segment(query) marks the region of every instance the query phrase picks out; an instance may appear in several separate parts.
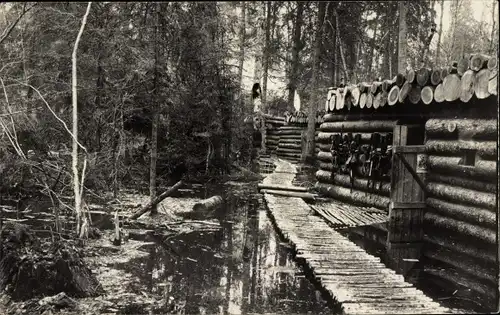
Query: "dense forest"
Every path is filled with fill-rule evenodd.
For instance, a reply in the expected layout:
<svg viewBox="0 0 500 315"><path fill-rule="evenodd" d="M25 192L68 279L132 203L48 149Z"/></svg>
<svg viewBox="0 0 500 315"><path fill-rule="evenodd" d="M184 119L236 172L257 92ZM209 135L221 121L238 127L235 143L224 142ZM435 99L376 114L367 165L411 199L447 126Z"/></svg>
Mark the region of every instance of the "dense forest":
<svg viewBox="0 0 500 315"><path fill-rule="evenodd" d="M494 54L498 46L498 18L495 0L485 1L481 22L469 16L475 1L460 0L447 3L448 12L443 12L445 1L436 1L409 1L403 7L397 2L356 1L304 2L128 2L124 3L98 2L92 4L67 2L41 3L3 3L0 8L1 107L0 171L2 191L19 197L41 192L54 199L79 192L72 179L80 177L83 195L96 197L111 192L116 197L120 189L131 187L155 195L157 187L174 184L181 173L211 177L229 172L232 164L248 165L251 155L250 131L244 120L252 111L249 85L261 81L263 111L275 114L293 110L294 93L298 90L304 108L322 107L328 86L393 77L398 71L401 12L406 12L406 68L449 64L466 53L481 52ZM443 13L450 17L447 33L443 32ZM71 146L78 155L78 163L72 165ZM285 89L271 88L275 82L285 82Z"/></svg>

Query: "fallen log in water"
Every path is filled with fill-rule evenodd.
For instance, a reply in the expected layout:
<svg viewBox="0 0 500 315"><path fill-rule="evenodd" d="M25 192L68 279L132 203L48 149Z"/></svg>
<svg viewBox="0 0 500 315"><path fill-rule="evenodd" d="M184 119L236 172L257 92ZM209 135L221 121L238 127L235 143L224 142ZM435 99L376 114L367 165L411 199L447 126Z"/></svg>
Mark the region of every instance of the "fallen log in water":
<svg viewBox="0 0 500 315"><path fill-rule="evenodd" d="M448 218L431 212L426 212L424 216L424 222L433 226L438 229L443 228L460 234L461 235L473 237L480 240L484 241L490 244L496 244L496 234L493 229L489 229L476 225L466 222Z"/></svg>
<svg viewBox="0 0 500 315"><path fill-rule="evenodd" d="M482 54L475 54L471 56L470 61L469 68L474 71L479 71L484 68L487 68L488 62L490 58L489 56Z"/></svg>
<svg viewBox="0 0 500 315"><path fill-rule="evenodd" d="M431 86L425 86L421 91L421 98L423 103L427 105L429 105L434 99L434 92L435 88Z"/></svg>
<svg viewBox="0 0 500 315"><path fill-rule="evenodd" d="M445 100L450 102L459 99L461 92L461 82L460 77L456 74L449 74L443 81L443 90L445 98Z"/></svg>
<svg viewBox="0 0 500 315"><path fill-rule="evenodd" d="M349 188L342 187L335 185L328 184L317 182L314 187L323 195L355 204L355 205L372 207L387 210L389 205L390 199L386 197L375 194L368 193L357 190L352 190Z"/></svg>
<svg viewBox="0 0 500 315"><path fill-rule="evenodd" d="M443 83L439 83L434 91L434 99L437 103L441 103L445 101L445 96L443 88Z"/></svg>
<svg viewBox="0 0 500 315"><path fill-rule="evenodd" d="M319 170L316 173L316 177L319 182L329 184L336 184L347 188L351 187L350 177L347 175L339 174L335 174L333 180L331 177L331 171ZM380 195L389 197L390 193L390 183L384 181L378 190L379 184L377 181L376 185L377 189L374 189L368 186L368 180L354 177L354 187L352 188L362 191L375 193Z"/></svg>
<svg viewBox="0 0 500 315"><path fill-rule="evenodd" d="M490 75L490 70L486 69L483 69L476 73L474 84L474 90L475 94L478 99L484 99L490 96L490 94L488 90Z"/></svg>
<svg viewBox="0 0 500 315"><path fill-rule="evenodd" d="M461 80L461 91L460 100L463 102L468 102L472 97L474 93L475 73L475 72L471 70L468 70L463 73Z"/></svg>
<svg viewBox="0 0 500 315"><path fill-rule="evenodd" d="M454 157L438 156L428 155L428 166L430 171L434 170L438 172L442 172L456 176L462 176L466 177L469 176L481 179L487 181L496 181L497 177L496 166L496 161L477 161L474 167L459 165L459 163L462 159L458 157Z"/></svg>
<svg viewBox="0 0 500 315"><path fill-rule="evenodd" d="M441 236L442 235L436 235L432 233L424 233L424 241L431 244L459 253L465 254L472 257L486 261L486 262L496 264L496 253L495 246L490 246L494 249L490 251L479 248L473 243L469 243L467 239L455 240L450 241L449 235L445 234ZM433 230L432 226L428 229Z"/></svg>
<svg viewBox="0 0 500 315"><path fill-rule="evenodd" d="M316 198L316 195L310 193L302 192L289 191L279 190L263 189L262 188L261 193L278 195L283 196L300 198L308 200L313 200L313 202Z"/></svg>
<svg viewBox="0 0 500 315"><path fill-rule="evenodd" d="M465 221L482 226L486 226L492 228L496 227L496 215L495 211L487 210L482 208L467 206L461 204L453 203L433 198L427 198L426 201L427 206L432 208L434 210L428 210L431 212L435 212L441 215L452 218Z"/></svg>
<svg viewBox="0 0 500 315"><path fill-rule="evenodd" d="M494 210L496 206L496 194L478 191L440 183L428 182L427 185L428 195L434 197L452 202L480 207Z"/></svg>
<svg viewBox="0 0 500 315"><path fill-rule="evenodd" d="M379 120L375 121L349 121L337 122L323 123L320 128L321 131L339 132L342 131L345 133L348 132L370 132L387 131L392 132L395 125L397 121L383 120Z"/></svg>
<svg viewBox="0 0 500 315"><path fill-rule="evenodd" d="M491 120L485 119L429 119L425 125L427 139L440 138L456 138L459 134L461 139L471 139L496 140L498 131L497 126L497 121L492 119Z"/></svg>
<svg viewBox="0 0 500 315"><path fill-rule="evenodd" d="M301 192L308 192L308 190L306 187L294 186L287 185L267 184L258 184L258 188L259 190L263 189L276 190L292 191Z"/></svg>
<svg viewBox="0 0 500 315"><path fill-rule="evenodd" d="M164 192L162 193L153 200L148 203L147 205L140 209L129 217L130 220L134 220L138 218L144 214L152 209L163 200L172 194L180 188L184 183L181 179L173 186L168 189Z"/></svg>
<svg viewBox="0 0 500 315"><path fill-rule="evenodd" d="M207 199L202 200L194 205L193 207L193 211L206 211L213 210L218 207L222 204L222 197L217 195L218 196L213 196Z"/></svg>
<svg viewBox="0 0 500 315"><path fill-rule="evenodd" d="M428 182L434 182L446 184L459 187L471 189L484 192L492 193L496 193L497 189L497 185L494 183L489 183L464 177L458 177L445 175L434 172L428 172L426 178Z"/></svg>
<svg viewBox="0 0 500 315"><path fill-rule="evenodd" d="M476 150L478 155L485 159L492 159L496 160L497 154L497 143L493 141L466 141L462 140L458 141L446 140L428 140L425 145L427 152L432 154L447 155L461 155L463 150Z"/></svg>

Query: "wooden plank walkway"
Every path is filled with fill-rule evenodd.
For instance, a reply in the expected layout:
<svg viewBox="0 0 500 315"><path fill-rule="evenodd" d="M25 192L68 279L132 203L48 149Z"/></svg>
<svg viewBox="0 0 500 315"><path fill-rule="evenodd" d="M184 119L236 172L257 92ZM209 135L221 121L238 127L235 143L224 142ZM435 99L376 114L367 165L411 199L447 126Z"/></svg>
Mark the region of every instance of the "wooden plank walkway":
<svg viewBox="0 0 500 315"><path fill-rule="evenodd" d="M314 204L311 208L321 216L335 229L339 229L351 227L370 225L380 223L388 222L388 214L382 210L365 207L359 207L335 201L331 201L329 202L323 202Z"/></svg>
<svg viewBox="0 0 500 315"><path fill-rule="evenodd" d="M303 259L323 288L338 301L342 303L345 314L438 314L451 313L449 309L442 307L411 284L405 282L404 278L385 266L378 258L368 254L362 249L334 230L322 219L316 215L309 205L299 198L277 196L264 194L270 216L287 241L296 249L296 258ZM264 180L274 184L291 185L294 166L287 162L278 160L276 170L284 170L289 172L271 174Z"/></svg>

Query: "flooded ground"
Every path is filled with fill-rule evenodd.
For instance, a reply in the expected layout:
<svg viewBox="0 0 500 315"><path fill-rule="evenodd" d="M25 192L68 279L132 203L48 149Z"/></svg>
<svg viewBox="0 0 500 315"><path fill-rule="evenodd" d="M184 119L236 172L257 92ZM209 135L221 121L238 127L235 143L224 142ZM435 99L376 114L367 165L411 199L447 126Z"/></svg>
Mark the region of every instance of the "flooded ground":
<svg viewBox="0 0 500 315"><path fill-rule="evenodd" d="M108 262L98 258L103 255L123 255L119 250L108 245L98 248L89 260L91 267L98 271L98 279L108 279L104 289L108 292L113 291L114 298L102 297L97 300L106 300L107 307L99 306L99 312L121 314L312 314L333 314L331 309L292 260L290 250L277 236L266 213L262 197L257 192L256 183L229 182L224 185L215 185L204 187L198 185L185 187L176 197L204 198L216 194L222 194L226 204L213 215L222 228L210 231L195 231L168 236L161 236L154 239L146 238L144 242L130 241L131 246L140 253L130 260L116 257ZM41 231L54 223L52 218L34 213L10 210L2 215L18 219L23 223L31 224ZM94 214L93 223L103 228L112 228L109 216ZM108 243L106 233L101 242ZM136 296L143 296L139 303ZM132 281L119 281L126 278ZM92 263L97 259L99 264Z"/></svg>

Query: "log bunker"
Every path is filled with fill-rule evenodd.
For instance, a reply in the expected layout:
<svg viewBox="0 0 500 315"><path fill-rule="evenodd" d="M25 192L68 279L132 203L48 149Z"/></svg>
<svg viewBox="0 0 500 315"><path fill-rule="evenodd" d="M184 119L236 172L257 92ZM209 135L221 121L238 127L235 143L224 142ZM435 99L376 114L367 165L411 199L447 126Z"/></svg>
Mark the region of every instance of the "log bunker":
<svg viewBox="0 0 500 315"><path fill-rule="evenodd" d="M321 194L349 204L386 210L388 222L372 228L374 237L393 255L389 264L405 276L415 269L436 283L467 288L467 294L485 305L495 305L498 300L498 254L497 183L498 139L497 116L498 105L497 90L497 58L479 54L470 56L445 68L410 70L391 79L348 85L329 89L325 106L326 114L317 121L315 140L316 146L316 188ZM277 153L278 157L295 162L299 161L304 148L307 118L295 113L284 118L269 117L266 144L269 151Z"/></svg>

